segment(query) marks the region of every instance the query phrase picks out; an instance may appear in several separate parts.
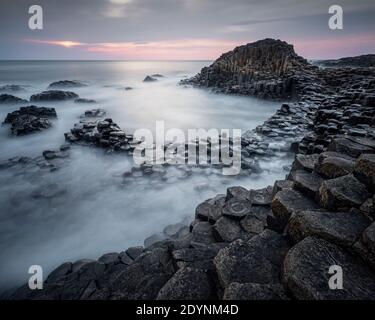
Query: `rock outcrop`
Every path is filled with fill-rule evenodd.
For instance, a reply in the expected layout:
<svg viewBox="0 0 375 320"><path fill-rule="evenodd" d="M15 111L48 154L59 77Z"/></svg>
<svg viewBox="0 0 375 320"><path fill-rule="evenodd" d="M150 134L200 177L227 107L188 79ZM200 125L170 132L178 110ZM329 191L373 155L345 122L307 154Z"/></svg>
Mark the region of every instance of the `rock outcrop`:
<svg viewBox="0 0 375 320"><path fill-rule="evenodd" d="M71 100L79 98L79 96L75 93L70 91L52 90L47 90L49 91L44 91L41 93L32 95L29 100L35 102L44 101L58 101Z"/></svg>
<svg viewBox="0 0 375 320"><path fill-rule="evenodd" d="M290 98L301 94L305 91L313 91L319 89L319 85L313 81L318 81L315 76L315 72L317 68L311 65L304 59L296 54L292 45L279 40L269 39L265 39L252 43L237 47L232 51L225 53L214 62L211 66L203 68L199 74L191 79L183 80L182 84L192 84L198 86L211 87L220 92L252 95L264 98Z"/></svg>
<svg viewBox="0 0 375 320"><path fill-rule="evenodd" d="M22 107L18 110L8 114L4 121L5 124L11 124L11 131L15 136L24 135L38 131L41 131L48 128L52 126L50 119L58 117L54 108L37 107L32 105L33 106Z"/></svg>
<svg viewBox="0 0 375 320"><path fill-rule="evenodd" d="M24 99L17 97L13 95L7 94L0 94L0 104L17 104L28 103L28 101Z"/></svg>

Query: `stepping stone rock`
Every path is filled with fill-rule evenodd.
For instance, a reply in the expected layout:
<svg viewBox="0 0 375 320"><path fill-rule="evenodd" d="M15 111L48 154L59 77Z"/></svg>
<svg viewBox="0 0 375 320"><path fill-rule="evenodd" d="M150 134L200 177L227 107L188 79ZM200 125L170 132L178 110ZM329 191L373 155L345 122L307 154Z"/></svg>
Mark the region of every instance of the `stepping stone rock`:
<svg viewBox="0 0 375 320"><path fill-rule="evenodd" d="M157 296L156 300L210 300L216 298L216 294L210 279L207 273L201 270L188 267L178 270L168 281L160 290Z"/></svg>
<svg viewBox="0 0 375 320"><path fill-rule="evenodd" d="M282 286L278 284L268 284L246 283L240 284L242 283L233 282L226 288L223 296L223 300L287 300L288 298Z"/></svg>
<svg viewBox="0 0 375 320"><path fill-rule="evenodd" d="M293 189L294 183L293 181L287 180L276 180L274 185L272 195L272 199L276 194L276 193L282 190L289 189Z"/></svg>
<svg viewBox="0 0 375 320"><path fill-rule="evenodd" d="M296 171L292 171L290 175L291 180L294 182L294 188L299 191L313 199L317 196L319 189L320 186L323 181L323 180L319 175L312 173L307 172L304 170L298 170Z"/></svg>
<svg viewBox="0 0 375 320"><path fill-rule="evenodd" d="M198 205L196 209L195 216L195 217L204 221L208 221L212 223L215 223L222 215L222 209L224 201L218 201L214 199L210 199ZM225 196L224 195L223 200L225 200Z"/></svg>
<svg viewBox="0 0 375 320"><path fill-rule="evenodd" d="M356 160L354 170L354 174L358 180L359 180L367 186L370 190L375 191L375 154L363 154Z"/></svg>
<svg viewBox="0 0 375 320"><path fill-rule="evenodd" d="M28 101L12 95L6 94L0 94L0 104L15 104L24 103L28 103Z"/></svg>
<svg viewBox="0 0 375 320"><path fill-rule="evenodd" d="M53 90L49 90L38 94L35 94L30 97L30 101L59 101L70 100L79 98L79 97L76 93L68 91Z"/></svg>
<svg viewBox="0 0 375 320"><path fill-rule="evenodd" d="M286 241L282 236L271 230L264 230L261 234L256 236L245 242L240 239L233 242L228 246L220 250L214 260L215 268L221 285L225 288L232 282L245 283L257 283L264 284L277 283L279 279L280 267L284 257L289 247Z"/></svg>
<svg viewBox="0 0 375 320"><path fill-rule="evenodd" d="M292 248L288 253L284 261L283 276L283 282L295 298L303 300L337 300L350 299L371 300L375 299L375 274L359 259L354 257L340 247L325 240L314 237L307 237ZM337 265L342 267L343 271L343 284L344 290L331 290L329 287L329 280L332 275L328 273L329 269L331 265Z"/></svg>
<svg viewBox="0 0 375 320"><path fill-rule="evenodd" d="M318 154L305 155L301 154L297 154L295 160L293 164L293 170L305 170L311 172L315 169L314 168L319 156Z"/></svg>
<svg viewBox="0 0 375 320"><path fill-rule="evenodd" d="M324 156L319 158L319 161L316 166L315 169L317 173L327 178L331 179L343 176L353 172L354 165L354 161L350 160L351 158L345 157L347 158L335 156ZM334 153L332 152L326 152L329 153Z"/></svg>
<svg viewBox="0 0 375 320"><path fill-rule="evenodd" d="M247 189L240 186L235 186L227 189L226 201L230 200L232 198L237 198L242 200L246 200L247 199L249 195L249 191Z"/></svg>
<svg viewBox="0 0 375 320"><path fill-rule="evenodd" d="M231 242L235 240L240 238L245 239L252 236L252 234L248 234L242 229L240 224L239 221L234 220L226 217L222 217L218 220L217 220L213 227L214 235L216 239L220 242Z"/></svg>
<svg viewBox="0 0 375 320"><path fill-rule="evenodd" d="M357 211L343 212L311 211L303 211L298 213L297 213L290 218L287 228L287 233L294 243L298 242L309 236L317 236L336 244L348 247L352 246L359 238L371 221Z"/></svg>
<svg viewBox="0 0 375 320"><path fill-rule="evenodd" d="M60 80L62 81L57 81L52 83L47 87L49 88L75 88L87 86L87 85L79 81L75 80Z"/></svg>
<svg viewBox="0 0 375 320"><path fill-rule="evenodd" d="M365 186L361 183L352 175L348 175L333 179L327 180L323 182L319 190L319 196L321 205L325 208L331 210L335 210L346 209L352 207L358 207L362 205L366 200L369 196Z"/></svg>
<svg viewBox="0 0 375 320"><path fill-rule="evenodd" d="M361 154L366 153L375 153L375 149L372 147L362 144L355 142L348 138L336 138L336 139L332 141L328 148L329 151L334 151L336 152L343 153L350 156L351 157L356 158L360 156Z"/></svg>
<svg viewBox="0 0 375 320"><path fill-rule="evenodd" d="M250 192L248 196L248 199L252 205L259 205L266 206L271 204L272 198L272 192L273 190L271 186L268 186L267 188L256 190L250 190Z"/></svg>
<svg viewBox="0 0 375 320"><path fill-rule="evenodd" d="M247 200L243 200L236 198L231 198L230 200L226 202L222 210L223 215L233 219L240 219L242 218L251 212L251 202Z"/></svg>
<svg viewBox="0 0 375 320"><path fill-rule="evenodd" d="M293 190L287 190L283 190L277 193L273 199L272 204L272 210L275 217L279 222L279 224L285 226L289 219L292 214L300 211L312 209L316 209L318 208L317 204L297 191Z"/></svg>

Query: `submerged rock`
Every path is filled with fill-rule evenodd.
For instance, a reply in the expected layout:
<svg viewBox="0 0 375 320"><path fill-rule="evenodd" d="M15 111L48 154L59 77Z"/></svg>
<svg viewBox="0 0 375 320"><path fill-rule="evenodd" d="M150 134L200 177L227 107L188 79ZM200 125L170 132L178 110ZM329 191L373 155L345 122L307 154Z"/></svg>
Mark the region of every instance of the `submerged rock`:
<svg viewBox="0 0 375 320"><path fill-rule="evenodd" d="M60 80L62 81L57 81L52 83L47 87L49 88L77 88L87 86L85 83L75 80Z"/></svg>
<svg viewBox="0 0 375 320"><path fill-rule="evenodd" d="M49 119L58 117L54 108L50 108L31 106L27 107L21 107L19 110L9 113L4 121L7 124L11 124L11 132L15 135L25 135L34 132L43 130L48 128L53 125Z"/></svg>
<svg viewBox="0 0 375 320"><path fill-rule="evenodd" d="M41 93L32 95L30 98L30 101L57 101L72 100L80 97L75 93L70 91L52 90L47 90L49 91L44 91Z"/></svg>
<svg viewBox="0 0 375 320"><path fill-rule="evenodd" d="M154 82L158 80L156 79L155 78L150 76L146 76L144 80L142 81L145 82Z"/></svg>
<svg viewBox="0 0 375 320"><path fill-rule="evenodd" d="M28 101L24 99L22 99L18 97L8 94L0 94L0 104L13 104L28 103Z"/></svg>

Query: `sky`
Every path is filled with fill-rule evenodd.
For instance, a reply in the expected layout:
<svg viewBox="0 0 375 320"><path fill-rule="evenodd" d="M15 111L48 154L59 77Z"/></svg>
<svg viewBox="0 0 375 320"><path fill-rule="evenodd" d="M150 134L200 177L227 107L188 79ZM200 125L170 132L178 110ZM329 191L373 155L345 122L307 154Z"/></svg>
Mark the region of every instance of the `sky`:
<svg viewBox="0 0 375 320"><path fill-rule="evenodd" d="M308 59L330 59L371 53L375 53L375 0L369 0L225 0L25 0L0 0L0 59L77 60L213 60L236 46L267 38L281 39L293 45L297 53ZM332 30L327 26L330 15L327 11L331 5L340 5L343 9L343 30ZM30 16L28 12L30 5L40 5L43 10L43 30L32 30L27 26Z"/></svg>

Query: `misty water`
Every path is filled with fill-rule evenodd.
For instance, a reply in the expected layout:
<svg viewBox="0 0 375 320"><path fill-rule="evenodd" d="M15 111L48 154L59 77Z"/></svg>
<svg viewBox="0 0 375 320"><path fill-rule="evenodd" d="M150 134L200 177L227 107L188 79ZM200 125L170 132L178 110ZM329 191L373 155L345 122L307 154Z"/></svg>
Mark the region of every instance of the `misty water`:
<svg viewBox="0 0 375 320"><path fill-rule="evenodd" d="M29 265L41 265L46 274L63 262L86 258L96 259L106 252L120 252L133 245L142 245L145 238L161 231L168 225L182 222L187 224L194 219L195 207L201 202L219 193L225 193L228 186L239 185L250 188L264 187L285 176L283 166L291 163L291 157L281 156L260 163L264 170L261 174L234 178L213 174L206 170L196 169L188 178L174 177L173 169L168 173L172 177L155 188L147 187L147 181L123 183L122 174L133 166L133 158L120 154L105 154L104 150L73 145L70 157L60 169L43 176L27 176L19 169L0 169L0 289L4 290L18 285L28 278ZM43 91L51 82L66 79L75 79L88 83L87 87L71 89L83 98L94 99L99 103L90 105L71 102L37 103L38 106L54 107L58 115L51 128L42 132L21 137L11 136L9 126L0 126L0 161L17 156L38 157L45 149L57 149L64 141L64 133L70 130L85 110L93 108L103 108L112 119L129 134L140 127L154 130L156 120L164 120L166 128L200 128L253 129L275 112L281 103L259 100L255 98L215 94L203 89L188 88L178 85L179 79L196 74L207 62L35 62L25 61L21 62L0 62L0 84L16 84L27 85L26 91L14 94L22 98L29 98L31 94ZM56 185L63 191L52 198L33 198L32 194L52 184ZM20 107L13 105L0 105L0 121L4 120L6 114ZM165 75L158 82L142 83L143 77L156 73ZM123 90L130 86L134 90Z"/></svg>

